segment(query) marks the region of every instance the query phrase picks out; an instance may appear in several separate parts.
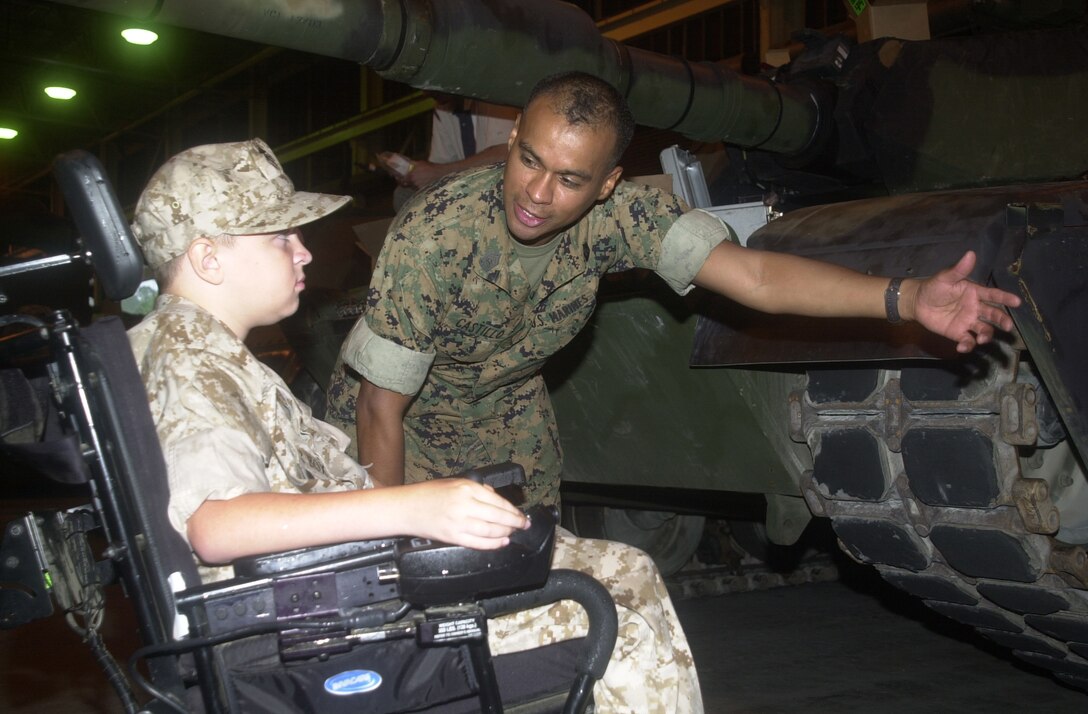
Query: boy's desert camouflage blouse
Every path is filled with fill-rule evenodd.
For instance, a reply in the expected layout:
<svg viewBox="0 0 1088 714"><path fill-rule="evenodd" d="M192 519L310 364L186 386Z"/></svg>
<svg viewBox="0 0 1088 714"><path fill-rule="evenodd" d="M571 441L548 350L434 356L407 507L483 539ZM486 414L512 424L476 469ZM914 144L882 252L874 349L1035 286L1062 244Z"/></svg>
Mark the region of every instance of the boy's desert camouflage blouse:
<svg viewBox="0 0 1088 714"><path fill-rule="evenodd" d="M348 440L341 432L311 417L309 409L298 401L276 373L258 360L224 324L185 298L167 294L159 297L155 310L128 333L145 386L167 465L171 495L169 510L170 523L185 536L187 519L207 499L227 499L248 492L335 491L369 486L369 478L360 465L343 452ZM231 568L202 569L205 581L231 576Z"/></svg>

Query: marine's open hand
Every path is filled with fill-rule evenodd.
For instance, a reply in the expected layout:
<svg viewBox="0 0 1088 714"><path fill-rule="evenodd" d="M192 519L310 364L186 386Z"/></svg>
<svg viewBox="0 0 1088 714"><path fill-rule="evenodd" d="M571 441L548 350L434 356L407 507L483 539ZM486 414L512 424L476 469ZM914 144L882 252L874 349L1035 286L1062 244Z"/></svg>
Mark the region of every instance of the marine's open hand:
<svg viewBox="0 0 1088 714"><path fill-rule="evenodd" d="M954 341L958 352L965 353L992 340L995 328L1007 331L1013 329L1013 322L1005 307L1018 307L1021 301L1018 296L996 288L984 287L967 279L975 265L977 255L969 250L955 265L929 278L916 282L913 290L904 295L900 305L905 317L911 317L930 330Z"/></svg>

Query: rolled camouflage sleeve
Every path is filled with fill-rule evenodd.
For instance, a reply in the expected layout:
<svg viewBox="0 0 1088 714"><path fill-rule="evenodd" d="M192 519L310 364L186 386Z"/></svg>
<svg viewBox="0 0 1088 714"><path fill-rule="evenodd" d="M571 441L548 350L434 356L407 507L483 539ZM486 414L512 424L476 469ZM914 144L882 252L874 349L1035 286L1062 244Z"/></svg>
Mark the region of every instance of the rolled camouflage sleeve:
<svg viewBox="0 0 1088 714"><path fill-rule="evenodd" d="M407 395L415 395L423 384L435 356L434 327L443 309L444 294L434 277L433 259L439 249L430 234L431 226L412 209L407 209L391 230L384 244L368 291L366 311L353 328L341 349L340 360L376 386Z"/></svg>
<svg viewBox="0 0 1088 714"><path fill-rule="evenodd" d="M660 261L656 271L676 293L686 295L693 287L692 282L713 249L724 240L732 238L731 229L721 220L707 211L696 209L685 214L676 221L667 232L662 242Z"/></svg>
<svg viewBox="0 0 1088 714"><path fill-rule="evenodd" d="M436 355L417 352L377 335L372 331L365 317L358 321L349 334L341 350L341 360L367 380L376 386L409 396L416 394L423 384Z"/></svg>

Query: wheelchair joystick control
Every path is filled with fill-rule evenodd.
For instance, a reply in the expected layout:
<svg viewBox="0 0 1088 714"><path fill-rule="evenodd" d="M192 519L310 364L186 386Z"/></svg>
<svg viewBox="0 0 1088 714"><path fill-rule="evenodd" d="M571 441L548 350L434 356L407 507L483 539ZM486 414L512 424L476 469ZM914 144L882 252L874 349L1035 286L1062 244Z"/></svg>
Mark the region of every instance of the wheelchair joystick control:
<svg viewBox="0 0 1088 714"><path fill-rule="evenodd" d="M451 477L454 478L465 478L482 484L491 486L495 491L516 506L520 506L525 502L523 489L526 479L523 467L513 462L505 462L499 464L477 467Z"/></svg>

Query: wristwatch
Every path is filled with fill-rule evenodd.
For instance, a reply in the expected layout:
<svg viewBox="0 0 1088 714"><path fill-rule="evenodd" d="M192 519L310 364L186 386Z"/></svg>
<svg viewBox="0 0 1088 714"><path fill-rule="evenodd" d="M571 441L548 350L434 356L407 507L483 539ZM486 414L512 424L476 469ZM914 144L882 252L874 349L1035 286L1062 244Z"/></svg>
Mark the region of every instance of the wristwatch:
<svg viewBox="0 0 1088 714"><path fill-rule="evenodd" d="M884 297L887 320L891 323L896 324L902 321L900 315L898 305L899 301L901 284L904 279L900 277L892 278L885 291Z"/></svg>

